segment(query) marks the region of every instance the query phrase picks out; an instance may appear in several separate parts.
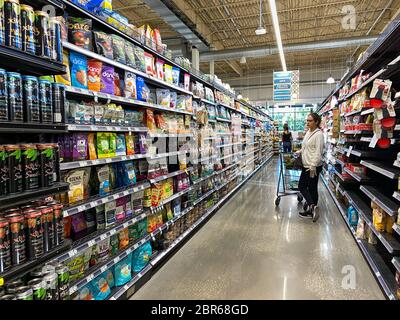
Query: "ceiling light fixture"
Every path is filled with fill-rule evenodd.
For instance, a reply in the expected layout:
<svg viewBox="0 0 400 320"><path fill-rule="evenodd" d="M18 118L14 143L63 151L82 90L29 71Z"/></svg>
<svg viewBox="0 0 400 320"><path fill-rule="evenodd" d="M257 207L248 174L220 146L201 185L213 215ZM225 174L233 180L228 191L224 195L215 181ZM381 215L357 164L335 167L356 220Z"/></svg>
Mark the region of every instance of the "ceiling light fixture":
<svg viewBox="0 0 400 320"><path fill-rule="evenodd" d="M327 80L326 83L329 84L334 84L336 82L334 78L333 78L331 74L330 76Z"/></svg>
<svg viewBox="0 0 400 320"><path fill-rule="evenodd" d="M282 68L284 72L287 72L287 68L284 54L282 42L280 29L275 0L269 0L269 2L271 13L274 30L280 57Z"/></svg>
<svg viewBox="0 0 400 320"><path fill-rule="evenodd" d="M240 60L240 64L246 64L247 62L246 57L243 56Z"/></svg>
<svg viewBox="0 0 400 320"><path fill-rule="evenodd" d="M262 24L262 0L260 0L260 11L259 26L255 31L256 35L260 36L261 35L265 35L267 33L265 28Z"/></svg>

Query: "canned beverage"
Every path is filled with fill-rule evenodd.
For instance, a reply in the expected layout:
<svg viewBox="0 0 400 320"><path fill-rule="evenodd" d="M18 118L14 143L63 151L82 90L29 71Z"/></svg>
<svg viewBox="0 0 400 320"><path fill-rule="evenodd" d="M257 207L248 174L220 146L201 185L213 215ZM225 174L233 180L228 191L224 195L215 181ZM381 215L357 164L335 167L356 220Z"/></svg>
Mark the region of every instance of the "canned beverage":
<svg viewBox="0 0 400 320"><path fill-rule="evenodd" d="M10 225L6 219L0 218L0 273L5 271L6 270L11 267L11 259L10 248L11 244L10 235Z"/></svg>
<svg viewBox="0 0 400 320"><path fill-rule="evenodd" d="M31 287L33 291L33 300L44 300L46 296L46 285L42 278L37 278L31 280L27 283L29 287Z"/></svg>
<svg viewBox="0 0 400 320"><path fill-rule="evenodd" d="M10 227L9 223L6 219L0 218L0 273L1 273L8 269L11 265L10 244L11 246L10 239Z"/></svg>
<svg viewBox="0 0 400 320"><path fill-rule="evenodd" d="M8 101L10 121L22 122L24 120L23 113L22 89L22 77L19 73L9 72L7 73L8 95Z"/></svg>
<svg viewBox="0 0 400 320"><path fill-rule="evenodd" d="M31 287L27 286L21 286L23 287L19 287L16 292L16 296L17 300L33 300L33 291Z"/></svg>
<svg viewBox="0 0 400 320"><path fill-rule="evenodd" d="M36 51L36 55L47 58L51 58L50 38L49 25L49 16L46 12L40 11L35 11L35 39Z"/></svg>
<svg viewBox="0 0 400 320"><path fill-rule="evenodd" d="M19 0L4 0L4 10L5 32L5 42L7 46L12 47L19 49L22 49L22 45L20 23L20 9L21 11Z"/></svg>
<svg viewBox="0 0 400 320"><path fill-rule="evenodd" d="M9 182L9 171L7 159L7 154L4 146L0 146L0 195L6 195L10 192L8 190Z"/></svg>
<svg viewBox="0 0 400 320"><path fill-rule="evenodd" d="M42 206L37 208L37 210L41 210L42 215L43 233L43 240L44 252L47 252L51 250L54 246L54 218L53 209L50 207L44 206Z"/></svg>
<svg viewBox="0 0 400 320"><path fill-rule="evenodd" d="M63 210L63 205L59 203L52 204L52 205L54 216L54 224L55 228L54 237L54 246L58 246L64 243L64 226L62 208Z"/></svg>
<svg viewBox="0 0 400 320"><path fill-rule="evenodd" d="M21 215L22 211L20 208L9 208L11 209L7 209L4 213L6 215L14 214L18 214Z"/></svg>
<svg viewBox="0 0 400 320"><path fill-rule="evenodd" d="M40 123L40 117L39 94L39 83L38 78L31 76L22 76L23 86L23 100L25 108L25 115L24 120L27 122L31 122Z"/></svg>
<svg viewBox="0 0 400 320"><path fill-rule="evenodd" d="M34 205L24 205L26 206L22 206L20 210L23 212L34 209L37 207Z"/></svg>
<svg viewBox="0 0 400 320"><path fill-rule="evenodd" d="M52 86L52 92L53 114L53 122L56 123L65 123L65 104L64 106L65 100L65 85L63 84L57 83L53 83Z"/></svg>
<svg viewBox="0 0 400 320"><path fill-rule="evenodd" d="M18 214L11 214L4 217L9 222L10 228L11 250L12 265L17 265L21 264L26 261L25 244L26 244L25 231L24 227L25 220L23 216Z"/></svg>
<svg viewBox="0 0 400 320"><path fill-rule="evenodd" d="M41 145L37 145L39 152L39 160L40 164L41 176L40 183L41 187L49 187L53 185L54 183L54 169L55 171L54 162L54 154L53 145L51 144L39 144Z"/></svg>
<svg viewBox="0 0 400 320"><path fill-rule="evenodd" d="M41 122L44 123L52 123L53 119L52 110L53 105L52 100L52 85L50 81L46 80L39 80L39 99L41 118Z"/></svg>
<svg viewBox="0 0 400 320"><path fill-rule="evenodd" d="M51 143L50 145L52 146L53 152L53 161L54 165L53 170L53 181L56 182L60 182L60 178L61 174L60 169L60 148L58 143Z"/></svg>
<svg viewBox="0 0 400 320"><path fill-rule="evenodd" d="M5 43L5 28L4 11L4 0L0 1L0 45L4 45Z"/></svg>
<svg viewBox="0 0 400 320"><path fill-rule="evenodd" d="M7 294L15 294L18 288L22 287L23 285L23 283L21 279L17 280L7 283L5 290Z"/></svg>
<svg viewBox="0 0 400 320"><path fill-rule="evenodd" d="M37 148L35 144L25 144L21 145L22 155L22 159L23 181L23 190L31 190L39 188L39 177L40 169L39 165L38 152Z"/></svg>
<svg viewBox="0 0 400 320"><path fill-rule="evenodd" d="M43 234L42 215L41 211L37 210L32 211L25 214L27 228L26 232L27 240L27 254L29 260L35 260L39 258L39 257L43 255Z"/></svg>
<svg viewBox="0 0 400 320"><path fill-rule="evenodd" d="M61 21L59 21L57 17L54 17L50 19L50 34L51 54L51 58L56 61L62 63L63 61L63 57L62 38L61 34L62 32L62 28Z"/></svg>
<svg viewBox="0 0 400 320"><path fill-rule="evenodd" d="M58 277L56 273L50 273L46 275L45 275L43 279L44 283L45 281L46 289L46 296L45 300L59 300L58 287Z"/></svg>
<svg viewBox="0 0 400 320"><path fill-rule="evenodd" d="M9 294L7 295L3 295L5 296L0 297L0 300L5 301L17 300L15 295Z"/></svg>
<svg viewBox="0 0 400 320"><path fill-rule="evenodd" d="M70 283L69 269L66 265L59 264L55 266L57 275L58 277L58 285L59 299L62 300L68 300L70 299L69 290L69 281Z"/></svg>
<svg viewBox="0 0 400 320"><path fill-rule="evenodd" d="M9 193L15 193L22 192L23 188L22 160L22 153L20 147L17 145L6 145L5 148L9 173L9 184L8 189Z"/></svg>
<svg viewBox="0 0 400 320"><path fill-rule="evenodd" d="M31 271L29 275L31 279L40 278L44 277L44 276L50 272L50 271L43 267L35 269L36 270Z"/></svg>
<svg viewBox="0 0 400 320"><path fill-rule="evenodd" d="M6 70L2 69L0 69L0 121L9 121L8 97L8 91L7 74Z"/></svg>
<svg viewBox="0 0 400 320"><path fill-rule="evenodd" d="M35 16L34 9L30 6L22 4L21 6L21 30L22 46L22 50L29 53L34 54L36 53L35 41L34 30Z"/></svg>

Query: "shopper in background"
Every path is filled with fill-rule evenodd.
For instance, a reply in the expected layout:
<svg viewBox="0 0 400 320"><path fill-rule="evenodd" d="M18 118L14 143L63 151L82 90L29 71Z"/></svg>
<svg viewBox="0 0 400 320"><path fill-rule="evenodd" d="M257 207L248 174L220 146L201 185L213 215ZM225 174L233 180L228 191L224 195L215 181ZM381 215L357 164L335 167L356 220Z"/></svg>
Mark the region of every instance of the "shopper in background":
<svg viewBox="0 0 400 320"><path fill-rule="evenodd" d="M289 130L288 124L285 124L284 126L284 130L282 135L283 151L284 153L288 153L292 152L292 134Z"/></svg>
<svg viewBox="0 0 400 320"><path fill-rule="evenodd" d="M302 218L312 218L315 223L319 217L318 198L318 187L319 175L322 170L322 159L324 147L324 138L321 128L320 130L321 118L317 113L311 113L307 118L307 126L308 130L303 141L301 152L301 158L303 167L299 183L299 189L306 201L306 210L299 213Z"/></svg>

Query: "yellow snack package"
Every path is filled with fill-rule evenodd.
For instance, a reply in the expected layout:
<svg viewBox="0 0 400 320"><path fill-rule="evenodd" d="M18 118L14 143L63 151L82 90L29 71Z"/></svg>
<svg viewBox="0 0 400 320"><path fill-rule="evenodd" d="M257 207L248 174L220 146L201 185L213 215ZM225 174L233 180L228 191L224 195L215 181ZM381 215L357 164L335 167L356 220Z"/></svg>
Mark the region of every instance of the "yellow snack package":
<svg viewBox="0 0 400 320"><path fill-rule="evenodd" d="M96 148L95 137L95 133L91 133L88 135L88 139L89 155L89 159L92 160L96 160L97 158Z"/></svg>
<svg viewBox="0 0 400 320"><path fill-rule="evenodd" d="M55 78L56 83L60 83L65 85L67 86L71 86L71 77L69 63L69 56L67 51L65 50L63 50L63 63L66 68L66 73L62 75L56 75Z"/></svg>
<svg viewBox="0 0 400 320"><path fill-rule="evenodd" d="M80 170L74 170L69 173L66 177L65 182L69 183L68 200L69 204L71 204L84 200L84 174L85 174L84 170L78 169Z"/></svg>

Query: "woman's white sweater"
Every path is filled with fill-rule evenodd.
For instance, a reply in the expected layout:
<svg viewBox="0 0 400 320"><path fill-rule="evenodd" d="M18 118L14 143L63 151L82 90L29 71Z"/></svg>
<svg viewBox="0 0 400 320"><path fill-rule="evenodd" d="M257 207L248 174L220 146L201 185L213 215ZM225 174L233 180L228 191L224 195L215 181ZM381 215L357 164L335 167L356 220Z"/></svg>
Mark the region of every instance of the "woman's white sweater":
<svg viewBox="0 0 400 320"><path fill-rule="evenodd" d="M312 167L317 167L322 165L322 161L324 146L324 137L322 131L319 129L317 129L311 133L309 129L304 138L301 151L303 166L308 169Z"/></svg>

